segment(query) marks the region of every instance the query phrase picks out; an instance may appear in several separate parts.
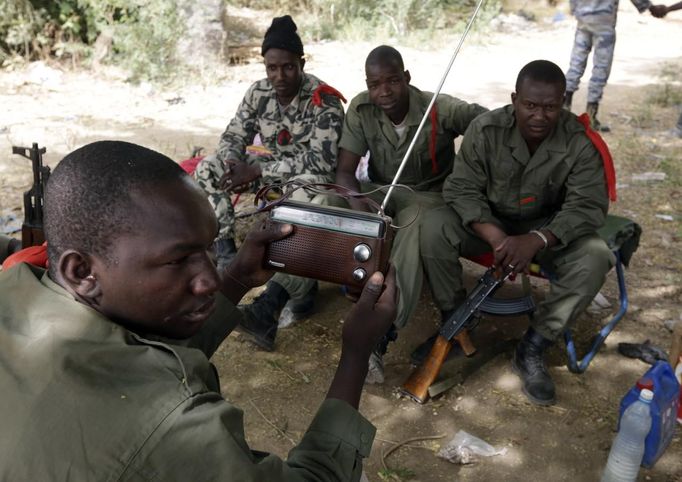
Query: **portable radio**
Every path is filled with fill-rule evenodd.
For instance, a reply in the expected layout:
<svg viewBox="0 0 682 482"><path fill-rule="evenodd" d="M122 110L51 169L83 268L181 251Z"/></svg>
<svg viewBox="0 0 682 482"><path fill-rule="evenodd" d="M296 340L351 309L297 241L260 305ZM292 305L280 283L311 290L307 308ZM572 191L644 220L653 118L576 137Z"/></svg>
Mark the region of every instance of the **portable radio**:
<svg viewBox="0 0 682 482"><path fill-rule="evenodd" d="M374 271L386 272L394 233L391 223L391 218L383 215L342 208L292 201L284 201L271 209L267 224L275 222L292 224L294 228L293 233L285 238L271 243L266 250L265 263L267 268L309 278L361 288Z"/></svg>

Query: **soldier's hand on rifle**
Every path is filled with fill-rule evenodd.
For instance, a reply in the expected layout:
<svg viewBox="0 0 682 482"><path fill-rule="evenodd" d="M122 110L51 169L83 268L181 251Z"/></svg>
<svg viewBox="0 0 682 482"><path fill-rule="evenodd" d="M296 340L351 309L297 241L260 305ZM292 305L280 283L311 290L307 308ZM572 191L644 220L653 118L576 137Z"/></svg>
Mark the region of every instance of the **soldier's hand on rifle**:
<svg viewBox="0 0 682 482"><path fill-rule="evenodd" d="M267 246L272 242L284 238L293 232L293 225L274 223L268 228L264 223L257 225L249 232L234 259L221 275L223 279L224 294L234 302L233 294L241 284L244 292L250 288L264 285L272 276L275 272L266 268L264 261ZM244 294L240 293L239 298ZM230 289L230 293L225 291Z"/></svg>
<svg viewBox="0 0 682 482"><path fill-rule="evenodd" d="M234 192L242 192L248 189L251 182L257 179L261 176L260 166L258 164L250 165L244 162L228 159L226 162L227 168L219 182L219 187L225 191Z"/></svg>
<svg viewBox="0 0 682 482"><path fill-rule="evenodd" d="M382 337L389 329L395 319L399 294L397 290L394 267L391 265L385 278L381 272L374 273L368 280L363 289L359 299L350 311L345 319L342 333L343 345L343 351L355 353L362 357L368 358L371 352Z"/></svg>
<svg viewBox="0 0 682 482"><path fill-rule="evenodd" d="M521 235L505 237L498 245L494 247L495 265L503 271L506 272L510 271L514 273L528 272L528 269L533 258L544 246L542 239L531 233Z"/></svg>

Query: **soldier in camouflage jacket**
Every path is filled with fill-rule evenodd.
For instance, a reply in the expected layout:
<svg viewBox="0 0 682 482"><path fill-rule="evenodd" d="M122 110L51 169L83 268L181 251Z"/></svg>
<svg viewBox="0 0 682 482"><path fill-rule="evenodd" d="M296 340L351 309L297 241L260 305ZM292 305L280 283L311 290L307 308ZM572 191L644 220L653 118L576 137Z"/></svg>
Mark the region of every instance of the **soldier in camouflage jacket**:
<svg viewBox="0 0 682 482"><path fill-rule="evenodd" d="M247 91L235 115L222 135L215 155L202 159L195 172L195 178L205 191L216 212L219 223L219 232L216 245L219 267L228 264L235 251L234 240L234 210L229 197L230 192L241 192L257 179L266 184L298 180L314 182L332 182L337 152L337 143L341 134L344 115L340 93L314 76L304 72L303 46L291 16L276 17L266 33L262 48L267 77L254 83ZM290 298L301 303L290 303L284 311L288 316L300 317L311 309L316 282L278 273L272 279L265 293L244 309L245 315L241 330L249 334L258 345L268 350L273 350L279 312ZM263 146L253 154L246 151L258 135ZM300 189L291 199L316 202Z"/></svg>

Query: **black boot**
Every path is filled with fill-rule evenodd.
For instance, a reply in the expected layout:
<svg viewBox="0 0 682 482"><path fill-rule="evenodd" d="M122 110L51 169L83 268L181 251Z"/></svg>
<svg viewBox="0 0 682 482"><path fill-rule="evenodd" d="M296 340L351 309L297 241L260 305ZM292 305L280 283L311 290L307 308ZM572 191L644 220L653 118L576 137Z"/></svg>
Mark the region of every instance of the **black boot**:
<svg viewBox="0 0 682 482"><path fill-rule="evenodd" d="M368 372L366 376L365 383L370 384L382 384L384 381L384 368L383 357L388 349L389 343L395 341L398 335L395 325L391 325L388 331L379 342L371 354L368 363Z"/></svg>
<svg viewBox="0 0 682 482"><path fill-rule="evenodd" d="M566 91L563 105L564 109L568 110L570 113L572 104L573 92L567 91Z"/></svg>
<svg viewBox="0 0 682 482"><path fill-rule="evenodd" d="M268 282L266 290L254 300L252 304L239 306L243 315L240 323L235 329L249 336L251 341L267 351L273 351L275 339L278 327L277 320L279 312L289 299L289 294L282 286L274 282Z"/></svg>
<svg viewBox="0 0 682 482"><path fill-rule="evenodd" d="M296 299L290 299L286 304L279 315L278 326L283 328L291 325L298 321L309 317L314 311L315 301L319 288L316 281L311 288L302 298Z"/></svg>
<svg viewBox="0 0 682 482"><path fill-rule="evenodd" d="M517 347L512 362L512 367L514 371L523 381L523 391L530 401L539 405L552 405L555 401L555 386L546 368L543 357L544 351L554 343L544 338L530 327Z"/></svg>
<svg viewBox="0 0 682 482"><path fill-rule="evenodd" d="M593 130L600 132L610 132L610 128L606 125L600 123L600 122L597 118L598 109L599 103L591 103L587 102L586 111L590 118L591 122L591 126Z"/></svg>
<svg viewBox="0 0 682 482"><path fill-rule="evenodd" d="M430 352L436 340L440 330L432 335L418 346L411 354L410 359L413 366L420 366L424 361ZM461 348L457 342L455 342L452 347L446 358L446 361L461 354ZM455 309L451 310L447 310L441 311L441 326L445 323L455 311Z"/></svg>
<svg viewBox="0 0 682 482"><path fill-rule="evenodd" d="M224 270L233 260L237 253L235 242L232 238L217 238L214 243L214 247L216 259L216 266L219 271Z"/></svg>

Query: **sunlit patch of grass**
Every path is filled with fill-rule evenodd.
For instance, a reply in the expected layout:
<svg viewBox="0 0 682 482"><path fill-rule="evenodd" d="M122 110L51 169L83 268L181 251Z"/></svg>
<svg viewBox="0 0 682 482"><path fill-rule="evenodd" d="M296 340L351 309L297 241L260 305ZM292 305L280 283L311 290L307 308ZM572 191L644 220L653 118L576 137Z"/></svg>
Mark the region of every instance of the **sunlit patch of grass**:
<svg viewBox="0 0 682 482"><path fill-rule="evenodd" d="M661 70L658 74L661 83L653 88L647 97L647 102L664 107L669 107L682 104L682 86L679 81L682 77L682 63L678 62L667 62L662 65Z"/></svg>
<svg viewBox="0 0 682 482"><path fill-rule="evenodd" d="M380 470L377 474L382 481L389 482L399 482L411 480L415 478L415 473L408 468L400 467L389 469L384 469Z"/></svg>

